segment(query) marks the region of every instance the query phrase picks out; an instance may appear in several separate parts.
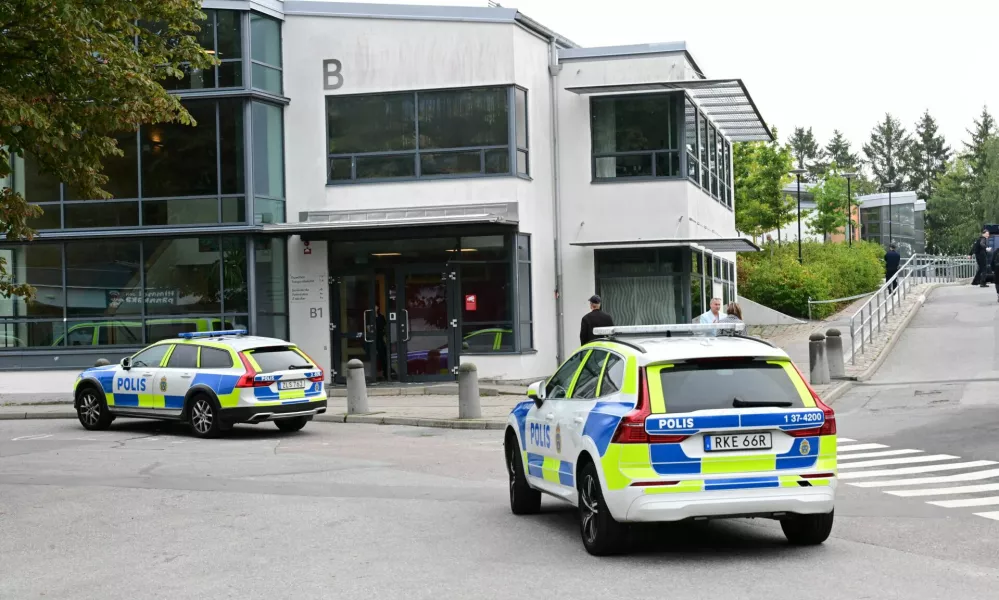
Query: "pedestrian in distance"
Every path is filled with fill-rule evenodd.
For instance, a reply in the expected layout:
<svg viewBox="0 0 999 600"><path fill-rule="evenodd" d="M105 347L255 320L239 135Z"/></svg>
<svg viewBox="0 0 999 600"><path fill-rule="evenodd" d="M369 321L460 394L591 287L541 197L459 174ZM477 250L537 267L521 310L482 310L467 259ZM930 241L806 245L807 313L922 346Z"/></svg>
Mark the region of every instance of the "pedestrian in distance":
<svg viewBox="0 0 999 600"><path fill-rule="evenodd" d="M730 302L726 307L724 317L718 322L725 323L743 323L741 308L737 302Z"/></svg>
<svg viewBox="0 0 999 600"><path fill-rule="evenodd" d="M897 251L897 246L895 243L891 243L889 249L884 258L885 262L885 277L886 283L893 278L897 273L899 269L901 256ZM891 281L890 291L894 291L897 286L897 280Z"/></svg>
<svg viewBox="0 0 999 600"><path fill-rule="evenodd" d="M983 229L981 235L972 246L969 258L973 257L976 259L978 268L975 277L972 282L972 286L977 283L980 287L987 287L987 279L986 275L987 265L986 263L989 233L988 229Z"/></svg>
<svg viewBox="0 0 999 600"><path fill-rule="evenodd" d="M705 324L710 324L719 322L724 316L721 312L721 299L716 297L711 299L709 304L710 309L698 317L695 321L696 323Z"/></svg>
<svg viewBox="0 0 999 600"><path fill-rule="evenodd" d="M609 327L614 325L611 316L601 310L601 297L594 295L589 298L590 312L585 315L581 320L580 341L582 346L597 338L593 334L594 329L600 327Z"/></svg>

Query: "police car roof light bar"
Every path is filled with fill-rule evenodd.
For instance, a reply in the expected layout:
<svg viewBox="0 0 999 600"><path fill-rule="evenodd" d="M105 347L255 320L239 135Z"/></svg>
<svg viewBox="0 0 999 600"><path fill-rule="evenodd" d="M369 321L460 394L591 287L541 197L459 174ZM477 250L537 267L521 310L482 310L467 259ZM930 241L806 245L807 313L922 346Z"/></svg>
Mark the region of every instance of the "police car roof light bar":
<svg viewBox="0 0 999 600"><path fill-rule="evenodd" d="M721 335L735 335L744 331L746 327L745 323L716 323L712 324L683 324L624 326L599 327L593 329L593 334L598 337L616 336L664 334L669 337L675 334L686 334L691 335L696 334L716 336Z"/></svg>
<svg viewBox="0 0 999 600"><path fill-rule="evenodd" d="M180 333L177 337L184 339L209 338L237 336L242 336L247 334L247 330L243 329L237 330L212 331L208 332L188 332Z"/></svg>

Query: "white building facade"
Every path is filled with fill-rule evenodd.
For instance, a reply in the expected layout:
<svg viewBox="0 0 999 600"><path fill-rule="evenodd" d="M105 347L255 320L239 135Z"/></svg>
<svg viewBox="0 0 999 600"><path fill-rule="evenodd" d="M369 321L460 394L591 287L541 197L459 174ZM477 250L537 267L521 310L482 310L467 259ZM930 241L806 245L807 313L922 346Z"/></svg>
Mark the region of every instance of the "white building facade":
<svg viewBox="0 0 999 600"><path fill-rule="evenodd" d="M222 16L231 10L248 28L242 71L249 80L241 142L246 216L226 221L224 192L217 224L154 229L141 223L113 231L115 236L219 235L218 258L206 244L170 246L176 261L196 250L224 272L229 260L244 261L243 280L221 276L221 309L151 311L152 301L187 307L197 289L172 289L165 275L155 291L139 276L144 295L94 292L102 313L80 322L96 328L92 344L70 348L68 342L45 345L71 328L51 317L53 334L32 337L27 318L10 309L8 336L21 340L0 351L0 369L49 369L55 354L73 366L91 364L98 356L114 360L155 339L151 318L167 314L182 328L245 326L257 333L287 336L321 364L334 382L342 380L347 360L361 359L370 380L402 383L452 379L460 361L474 361L482 378L520 380L549 374L578 343L579 323L591 294L598 293L617 324L690 322L713 296L736 299L735 252L757 250L734 229L731 142L769 139L769 130L740 79L707 79L682 43L584 49L512 9L267 0L205 0L204 6ZM128 341L100 332L123 319L115 312L131 302L139 307L133 320L144 323ZM65 193L61 194L62 226L41 229L40 242L68 244L59 237L104 235L78 227L69 235ZM66 281L65 247L58 278L49 261L46 281L58 287L53 306L76 293ZM255 51L258 29L278 26L280 45ZM191 87L178 93L191 101L227 96L229 91ZM5 250L30 280L31 253L15 247ZM136 256L143 265L152 259L152 243L144 241ZM246 296L232 317L224 302ZM245 248L245 257L225 254L228 246ZM222 134L216 154L227 156ZM199 275L211 266L187 271Z"/></svg>

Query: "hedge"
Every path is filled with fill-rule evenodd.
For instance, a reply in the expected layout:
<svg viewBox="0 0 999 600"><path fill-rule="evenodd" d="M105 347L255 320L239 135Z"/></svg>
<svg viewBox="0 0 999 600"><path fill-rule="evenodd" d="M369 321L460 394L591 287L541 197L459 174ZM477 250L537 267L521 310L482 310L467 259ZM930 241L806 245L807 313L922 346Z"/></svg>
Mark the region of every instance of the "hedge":
<svg viewBox="0 0 999 600"><path fill-rule="evenodd" d="M802 246L803 264L798 263L798 247L796 243L764 246L764 252L740 254L738 258L739 295L779 311L797 317L808 317L808 299L823 300L850 296L876 291L884 281L884 249L879 244L868 242L855 242L851 248L845 244L828 244L806 241ZM824 318L843 307L838 304L814 305L812 312L813 318Z"/></svg>

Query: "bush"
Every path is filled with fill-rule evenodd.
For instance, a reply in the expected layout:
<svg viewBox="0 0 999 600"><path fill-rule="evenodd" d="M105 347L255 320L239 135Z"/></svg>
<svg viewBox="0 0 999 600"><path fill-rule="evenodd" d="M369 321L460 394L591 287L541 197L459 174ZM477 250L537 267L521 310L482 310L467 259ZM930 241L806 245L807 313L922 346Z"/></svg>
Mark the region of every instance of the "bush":
<svg viewBox="0 0 999 600"><path fill-rule="evenodd" d="M855 242L852 248L844 244L829 244L807 242L802 245L803 265L797 262L797 243L766 247L763 252L740 255L738 259L739 291L742 296L774 309L796 317L808 317L808 299L825 300L873 292L884 282L883 248L878 244L866 242ZM824 318L849 303L845 303L816 305L812 309L813 318Z"/></svg>

